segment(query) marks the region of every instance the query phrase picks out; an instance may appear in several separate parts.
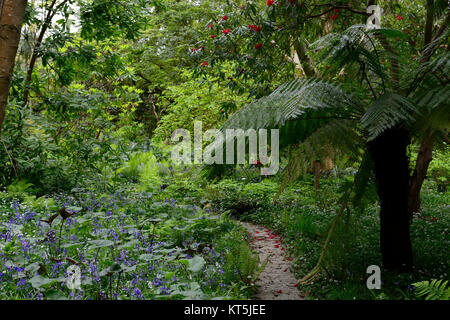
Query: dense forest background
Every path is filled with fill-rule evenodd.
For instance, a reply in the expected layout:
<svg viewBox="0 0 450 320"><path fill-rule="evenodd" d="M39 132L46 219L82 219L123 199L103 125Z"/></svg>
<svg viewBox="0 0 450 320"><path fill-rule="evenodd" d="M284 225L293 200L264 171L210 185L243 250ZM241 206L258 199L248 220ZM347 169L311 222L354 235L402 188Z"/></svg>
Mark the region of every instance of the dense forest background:
<svg viewBox="0 0 450 320"><path fill-rule="evenodd" d="M447 0L352 1L128 0L0 0L0 215L1 299L82 299L253 298L256 280L266 264L251 249L251 240L238 220L265 226L282 237L302 297L325 299L403 299L448 298L449 192L450 163L448 146L449 102L449 58L448 29L450 14ZM194 131L194 121L202 121L203 128L276 128L280 129L281 173L274 176L260 176L260 161L246 165L209 166L174 164L171 159L172 133L179 128ZM365 281L369 264L383 266L383 290L368 290ZM81 267L83 289L71 290L64 286L69 266ZM379 27L367 25L371 4L383 9Z"/></svg>

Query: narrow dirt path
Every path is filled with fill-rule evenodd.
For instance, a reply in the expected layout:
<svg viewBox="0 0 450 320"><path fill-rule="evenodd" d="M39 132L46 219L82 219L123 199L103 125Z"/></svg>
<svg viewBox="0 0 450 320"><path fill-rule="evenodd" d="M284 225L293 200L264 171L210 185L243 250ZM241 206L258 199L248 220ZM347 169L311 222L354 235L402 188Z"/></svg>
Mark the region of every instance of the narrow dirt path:
<svg viewBox="0 0 450 320"><path fill-rule="evenodd" d="M250 234L250 245L252 249L259 253L261 264L269 255L269 260L265 268L259 277L256 283L258 290L255 299L268 300L303 300L300 292L295 285L298 281L289 269L289 262L286 256L279 237L270 233L268 229L263 227L244 222L241 222Z"/></svg>

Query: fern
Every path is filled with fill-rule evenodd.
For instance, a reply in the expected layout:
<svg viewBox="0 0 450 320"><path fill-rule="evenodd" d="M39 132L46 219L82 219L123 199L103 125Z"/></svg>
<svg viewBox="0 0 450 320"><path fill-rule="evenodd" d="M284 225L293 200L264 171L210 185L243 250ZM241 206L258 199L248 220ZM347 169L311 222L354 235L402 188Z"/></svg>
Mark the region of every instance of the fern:
<svg viewBox="0 0 450 320"><path fill-rule="evenodd" d="M259 262L259 258L257 254L253 253L245 242L241 242L238 246L233 247L230 251L227 258L232 264L237 271L241 281L242 281L248 285L252 285L257 278L264 269L268 262L267 258L260 266Z"/></svg>
<svg viewBox="0 0 450 320"><path fill-rule="evenodd" d="M338 119L330 122L318 129L295 148L291 153L289 158L289 162L282 174L279 192L280 194L286 187L286 186L296 180L300 175L305 175L312 162L319 159L329 158L333 160L339 155L345 154L358 156L360 150L364 148L364 141L359 132L358 125L358 121L345 119Z"/></svg>
<svg viewBox="0 0 450 320"><path fill-rule="evenodd" d="M416 294L419 297L425 297L425 300L450 300L450 287L447 287L448 280L437 280L435 279L431 281L425 281L413 283L417 291Z"/></svg>
<svg viewBox="0 0 450 320"><path fill-rule="evenodd" d="M269 261L269 255L260 265L256 270L253 276L252 281L253 282L254 282L258 279L260 275L264 270Z"/></svg>
<svg viewBox="0 0 450 320"><path fill-rule="evenodd" d="M419 61L410 61L409 56L401 53L411 50L407 42L407 38L401 31L357 25L349 28L341 34L330 34L318 40L312 47L315 51L320 51L322 60L340 68L351 68L349 76L354 77L355 65L360 68L363 80L367 82L370 92L359 83L360 92L352 88L356 94L351 94L337 83L317 78L296 79L283 84L271 94L255 101L238 111L226 121L221 130L232 129L280 129L280 147L298 146L291 150L290 160L283 173L280 191L289 183L298 178L309 166L311 161L328 157L332 158L341 153L351 154L360 160L362 151L366 154L361 162L360 167L352 185L344 193L339 211L332 223L319 260L315 268L302 281L311 282L319 272L334 231L344 211L349 209L350 203L357 207L371 180L372 162L367 155L367 143L375 139L383 132L394 127L407 129L413 135L425 129L438 130L449 126L450 118L448 111L450 94L448 76L450 67L448 51L422 64L415 72L414 63L419 65ZM435 40L426 48L432 52L437 45L448 37L447 31L442 36ZM226 166L209 166L207 171L217 174ZM224 142L219 140L214 142L213 147Z"/></svg>
<svg viewBox="0 0 450 320"><path fill-rule="evenodd" d="M274 128L284 126L287 121L295 119L309 111L326 111L330 117L336 116L342 117L346 112L348 117L353 112L358 115L362 112L362 108L356 100L342 90L339 86L328 81L312 78L310 79L296 79L288 82L276 89L273 93L254 102L241 109L227 120L222 127L222 132L226 129L246 129Z"/></svg>
<svg viewBox="0 0 450 320"><path fill-rule="evenodd" d="M361 119L361 124L368 132L368 141L375 139L380 133L401 123L412 123L415 119L414 115L419 113L417 106L412 103L406 98L394 93L388 93L383 95L375 101L374 101Z"/></svg>

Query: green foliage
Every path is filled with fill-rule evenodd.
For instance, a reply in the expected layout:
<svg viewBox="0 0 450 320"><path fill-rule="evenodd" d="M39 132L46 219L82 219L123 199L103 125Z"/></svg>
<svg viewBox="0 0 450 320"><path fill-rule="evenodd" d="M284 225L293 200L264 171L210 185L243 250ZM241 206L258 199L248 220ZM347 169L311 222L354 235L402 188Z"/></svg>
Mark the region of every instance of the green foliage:
<svg viewBox="0 0 450 320"><path fill-rule="evenodd" d="M441 147L438 145L433 152L433 158L429 165L427 173L427 179L433 181L436 187L439 192L446 192L448 187L450 183L450 164L448 160L450 156L450 153L445 144ZM417 153L418 147L413 147L411 154L411 162L414 163L417 158Z"/></svg>
<svg viewBox="0 0 450 320"><path fill-rule="evenodd" d="M131 156L129 161L126 162L122 167L117 170L117 174L118 174L124 179L129 180L133 182L139 182L141 186L140 190L145 190L154 187L158 187L162 184L160 164L159 165L156 158L150 151L145 153L138 153Z"/></svg>
<svg viewBox="0 0 450 320"><path fill-rule="evenodd" d="M198 80L192 79L192 72L185 71L183 74L184 82L180 84L169 86L161 98L166 108L165 114L160 120L158 127L154 133L154 141L165 141L170 140L173 132L177 129L184 129L189 130L193 136L193 121L202 121L203 131L210 129L219 128L226 115L236 109L239 109L247 100L245 97L234 94L230 89L222 87L214 83L214 79L210 77L203 80ZM233 105L230 108L229 104Z"/></svg>
<svg viewBox="0 0 450 320"><path fill-rule="evenodd" d="M245 242L241 242L238 247L232 247L229 252L227 256L230 262L235 268L241 280L247 284L251 284L255 280L254 275L259 275L260 271L258 267L259 263L259 259L257 255L253 254Z"/></svg>
<svg viewBox="0 0 450 320"><path fill-rule="evenodd" d="M425 300L450 300L450 287L447 286L448 280L444 281L445 280L437 280L435 279L431 281L425 281L413 283L417 291L416 294L419 297L425 297Z"/></svg>
<svg viewBox="0 0 450 320"><path fill-rule="evenodd" d="M335 1L318 5L316 1L279 1L269 6L265 1L229 1L57 0L36 0L28 5L0 143L0 253L0 299L251 299L255 281L269 260L260 262L234 218L265 225L280 234L297 276L305 276L320 260L320 278L300 289L320 299L450 299L446 279L448 275L448 188L450 172L447 146L449 86L448 29L423 47L427 9L422 0L376 1L385 11L381 28L367 28L366 21L364 2ZM430 132L436 137L432 160L423 189L421 214L412 218L411 231L416 267L411 274L382 273L383 287L377 295L365 288L366 265L380 264L377 193L366 143L392 127L406 128L414 144ZM193 120L203 121L203 131L211 128L280 129L281 165L284 173L279 177L261 177L258 165L210 167L209 177L199 176L195 166L174 165L171 161L169 139L177 127L193 131ZM322 172L319 192L314 189L314 177L308 173L312 161L330 159L335 167L329 172ZM434 32L443 24L449 9L445 0L435 0L432 9ZM80 266L83 276L80 290L70 291L65 284L69 266ZM32 56L37 58L29 83L26 79ZM413 144L410 153L411 165L418 155ZM26 107L22 99L27 88L31 91ZM40 44L37 40L40 31L48 27ZM79 8L79 26L72 27ZM54 16L48 24L45 15Z"/></svg>
<svg viewBox="0 0 450 320"><path fill-rule="evenodd" d="M111 1L103 0L87 1L81 8L81 16L80 14L82 28L81 31L81 36L88 39L102 40L108 38L123 36L128 39L133 39L137 37L138 33L144 22L142 11L146 6L146 2L141 0L134 0L130 1L118 0Z"/></svg>
<svg viewBox="0 0 450 320"><path fill-rule="evenodd" d="M167 201L167 190L140 193L129 190L121 193L101 195L79 191L75 197L59 194L53 199L37 199L33 202L12 202L10 194L0 196L0 209L13 219L5 224L6 215L2 215L0 230L1 234L8 234L5 244L1 244L2 254L6 262L0 266L3 284L0 293L1 297L20 299L27 297L43 299L174 299L197 297L203 299L216 298L220 299L250 297L247 285L234 271L234 264L225 251L226 246L243 243L243 232L237 229L230 234L236 224L225 217L221 218L205 212L191 203L193 199L185 196ZM67 278L66 269L76 263L85 276L81 283L82 291L71 292L65 284ZM18 192L27 190L26 183L18 183L8 189ZM243 264L239 270L250 272L247 265ZM139 277L145 273L148 282ZM67 209L59 209L63 204Z"/></svg>
<svg viewBox="0 0 450 320"><path fill-rule="evenodd" d="M13 196L19 194L24 193L30 191L33 184L29 183L25 180L20 180L10 185L6 188L7 192L13 195Z"/></svg>
<svg viewBox="0 0 450 320"><path fill-rule="evenodd" d="M322 126L313 133L302 142L291 148L290 152L289 161L282 173L281 183L279 193L283 191L287 185L293 182L301 176L305 176L307 172L311 167L313 161L329 159L335 163L345 154L349 159L351 155L353 161L360 158L360 153L364 146L362 138L358 129L357 122L353 120L343 119L334 120Z"/></svg>
<svg viewBox="0 0 450 320"><path fill-rule="evenodd" d="M248 183L244 184L236 182L230 179L224 179L216 184L212 184L206 188L204 196L211 201L213 207L222 211L228 211L233 216L244 220L247 213L263 208L267 208L275 192L277 187L276 183L269 181L264 181L260 183Z"/></svg>
<svg viewBox="0 0 450 320"><path fill-rule="evenodd" d="M238 276L239 280L243 282L247 286L254 289L255 281L264 269L268 262L268 259L260 263L258 254L253 252L249 247L243 236L234 230L224 237L222 241L226 241L226 254L227 264L226 268Z"/></svg>

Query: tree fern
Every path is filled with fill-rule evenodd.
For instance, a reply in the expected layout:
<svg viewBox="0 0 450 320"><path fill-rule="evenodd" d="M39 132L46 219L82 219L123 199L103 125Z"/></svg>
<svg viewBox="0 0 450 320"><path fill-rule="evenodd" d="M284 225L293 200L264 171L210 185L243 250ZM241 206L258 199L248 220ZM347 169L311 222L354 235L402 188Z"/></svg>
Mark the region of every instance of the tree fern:
<svg viewBox="0 0 450 320"><path fill-rule="evenodd" d="M437 280L435 279L431 281L425 281L413 283L417 291L416 294L419 297L425 297L425 300L450 300L450 287L447 287L448 280Z"/></svg>
<svg viewBox="0 0 450 320"><path fill-rule="evenodd" d="M237 112L227 120L221 130L232 129L280 129L280 148L299 144L292 151L288 165L283 172L281 190L305 171L313 160L334 156L340 152L350 153L360 158L360 153L364 152L360 167L351 187L344 192L338 212L330 227L329 232L317 265L302 281L307 282L312 281L319 272L334 230L344 211L349 208L350 204L358 205L371 179L373 164L367 152L367 144L389 129L401 127L408 130L410 135L417 134L425 128L441 129L447 127L450 122L448 104L450 92L448 78L450 64L448 51L423 63L417 59L412 61L403 53L410 49L402 31L357 25L349 28L341 34L329 34L315 42L312 49L320 52L322 61L351 72L347 76L359 80L354 74L355 66L359 67L362 79L354 85L362 91L351 94L339 84L323 79L312 78L292 80L281 86L268 96L255 101ZM434 52L434 48L449 35L447 31L431 43L426 49ZM225 166L208 166L209 170L214 171ZM421 66L416 71L412 71L414 63ZM367 88L362 84L367 82Z"/></svg>
<svg viewBox="0 0 450 320"><path fill-rule="evenodd" d="M401 123L406 123L414 121L415 119L414 115L419 112L417 106L412 103L406 98L394 93L386 93L372 103L365 114L361 119L361 124L368 132L368 141L375 139L380 133Z"/></svg>
<svg viewBox="0 0 450 320"><path fill-rule="evenodd" d="M404 83L403 91L406 92L406 96L417 93L420 94L424 92L423 88L431 88L448 84L450 79L449 75L450 73L450 51L445 51L431 59L424 62L416 68L412 69L405 73L405 78L409 80ZM424 50L431 50L431 47L435 47L441 42L445 42L450 32L448 31L429 44Z"/></svg>
<svg viewBox="0 0 450 320"><path fill-rule="evenodd" d="M328 81L314 78L309 79L296 79L288 82L276 89L273 93L254 102L241 109L227 120L221 130L238 128L246 130L246 129L275 128L282 126L288 121L296 118L311 110L328 112L330 117L337 114L341 116L346 113L349 117L352 114L359 114L363 111L361 105L337 85Z"/></svg>
<svg viewBox="0 0 450 320"><path fill-rule="evenodd" d="M280 128L280 146L289 145L283 139L290 140L291 135L285 133L294 127L296 137L300 140L304 139L312 133L318 126L335 119L356 119L363 113L363 107L353 97L342 90L338 85L328 81L312 78L310 79L295 79L284 84L268 96L257 100L243 108L229 118L220 129L223 134L226 129L240 129L244 130L253 129L263 129ZM213 165L205 168L204 173L210 177L220 172L223 168ZM208 146L209 151L222 146L231 141L223 139L218 139ZM319 119L325 120L316 122L316 128L298 125L302 121L306 121L310 124Z"/></svg>
<svg viewBox="0 0 450 320"><path fill-rule="evenodd" d="M366 25L355 25L350 27L340 34L331 33L314 42L311 48L323 52L320 57L321 62L347 69L356 63L364 67L365 72L374 74L380 79L383 86L383 91L386 89L384 84L390 80L388 75L381 62L383 60L400 60L400 56L394 51L382 50L381 38L384 44L394 47L397 44L392 39L405 38L404 34L397 30L381 28L374 26L369 27Z"/></svg>
<svg viewBox="0 0 450 320"><path fill-rule="evenodd" d="M287 185L294 181L301 175L305 175L312 162L316 160L321 160L328 158L335 160L337 155L350 154L358 156L360 151L364 149L364 141L359 133L358 126L358 121L346 119L338 119L330 122L318 129L308 137L293 150L289 158L289 162L282 174L279 192L283 191Z"/></svg>
<svg viewBox="0 0 450 320"><path fill-rule="evenodd" d="M450 122L450 84L447 85L430 89L422 95L415 97L420 111L421 115L412 126L413 132L420 133L429 130L445 130L448 126Z"/></svg>

